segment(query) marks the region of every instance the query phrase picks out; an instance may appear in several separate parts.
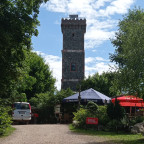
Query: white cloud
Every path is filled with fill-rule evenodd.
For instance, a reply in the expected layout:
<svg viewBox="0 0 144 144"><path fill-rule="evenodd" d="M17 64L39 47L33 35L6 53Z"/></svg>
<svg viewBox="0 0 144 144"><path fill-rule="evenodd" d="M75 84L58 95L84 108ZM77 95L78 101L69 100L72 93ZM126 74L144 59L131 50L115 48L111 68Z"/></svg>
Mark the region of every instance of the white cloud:
<svg viewBox="0 0 144 144"><path fill-rule="evenodd" d="M89 58L85 58L85 64L87 64L93 62L94 58L92 57L87 57Z"/></svg>
<svg viewBox="0 0 144 144"><path fill-rule="evenodd" d="M40 6L43 7L44 7L48 10L54 12L60 12L65 13L66 11L66 6L68 5L68 1L66 0L49 0L45 5L44 3Z"/></svg>
<svg viewBox="0 0 144 144"><path fill-rule="evenodd" d="M87 57L89 58L85 58L85 62L87 65L93 63L95 63L99 61L104 62L109 62L109 60L106 60L101 57Z"/></svg>
<svg viewBox="0 0 144 144"><path fill-rule="evenodd" d="M90 75L92 75L96 73L97 71L100 75L101 74L104 72L109 71L111 65L112 66L115 64L110 63L109 60L106 60L101 57L87 57L89 58L85 58L85 76L88 77ZM61 85L62 71L62 61L61 57L56 56L52 55L48 55L39 51L34 51L39 55L40 55L44 58L46 65L47 63L50 67L50 70L52 70L52 73L54 77L55 77L57 81L56 82L56 86L59 91L61 89Z"/></svg>
<svg viewBox="0 0 144 144"><path fill-rule="evenodd" d="M95 63L93 63L95 62L91 63L91 65L86 65L85 68L85 74L86 78L90 75L92 75L96 73L97 71L100 75L101 74L104 72L110 71L110 68L115 65L112 63L99 62Z"/></svg>
<svg viewBox="0 0 144 144"><path fill-rule="evenodd" d="M62 59L61 58L57 56L48 55L44 57L47 64L48 63L50 65L50 69L53 71L53 75L56 79L56 85L57 89L61 90L59 89L61 88L61 84L62 70Z"/></svg>
<svg viewBox="0 0 144 144"><path fill-rule="evenodd" d="M56 78L56 86L59 91L61 87L61 83L62 71L62 61L61 57L56 56L52 55L48 55L39 51L34 51L39 55L40 55L44 58L46 65L47 63L50 67L50 69L52 72L53 77Z"/></svg>
<svg viewBox="0 0 144 144"><path fill-rule="evenodd" d="M104 6L106 2L111 2L113 0L97 0L95 3L94 7L97 9L99 9L99 8Z"/></svg>
<svg viewBox="0 0 144 144"><path fill-rule="evenodd" d="M59 12L67 14L65 15L74 14L79 14L80 17L86 17L87 21L87 31L85 37L85 47L86 49L91 48L95 49L94 48L100 45L104 42L108 40L113 37L116 30L115 28L118 22L118 20L114 19L112 16L116 14L123 14L127 13L128 9L130 8L133 3L134 5L135 0L49 0L46 4L42 4L42 7L44 7L48 10L54 12Z"/></svg>
<svg viewBox="0 0 144 144"><path fill-rule="evenodd" d="M108 7L107 6L105 10L101 10L99 11L101 15L107 16L117 14L123 14L127 13L127 11L130 7L135 1L136 0L115 0L113 1L112 1L110 5Z"/></svg>
<svg viewBox="0 0 144 144"><path fill-rule="evenodd" d="M96 73L97 71L99 74L103 74L101 73L106 72L110 70L110 67L114 65L113 63L110 63L110 61L102 58L103 57L87 57L89 58L85 58L85 65L86 63L85 70L85 76L88 77L90 75L92 75Z"/></svg>

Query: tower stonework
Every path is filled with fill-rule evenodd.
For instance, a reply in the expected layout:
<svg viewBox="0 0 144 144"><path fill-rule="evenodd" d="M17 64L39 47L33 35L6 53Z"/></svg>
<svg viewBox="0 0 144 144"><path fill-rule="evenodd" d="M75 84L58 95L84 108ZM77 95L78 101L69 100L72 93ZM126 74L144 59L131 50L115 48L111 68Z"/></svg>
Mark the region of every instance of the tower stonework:
<svg viewBox="0 0 144 144"><path fill-rule="evenodd" d="M80 81L84 79L85 67L85 60L84 41L84 35L86 31L86 19L82 18L79 18L78 15L69 15L69 18L62 18L61 23L61 28L63 36L63 41L62 60L62 76L61 85L61 89L65 89L70 88L75 91L78 90L76 89Z"/></svg>

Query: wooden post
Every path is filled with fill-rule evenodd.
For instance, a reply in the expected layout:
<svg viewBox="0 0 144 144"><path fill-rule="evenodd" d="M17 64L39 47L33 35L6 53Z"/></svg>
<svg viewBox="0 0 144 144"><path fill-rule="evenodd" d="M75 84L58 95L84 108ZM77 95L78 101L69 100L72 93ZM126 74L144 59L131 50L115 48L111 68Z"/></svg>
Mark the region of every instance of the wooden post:
<svg viewBox="0 0 144 144"><path fill-rule="evenodd" d="M136 103L135 105L135 118L136 116Z"/></svg>
<svg viewBox="0 0 144 144"><path fill-rule="evenodd" d="M132 107L130 105L130 117L131 115Z"/></svg>
<svg viewBox="0 0 144 144"><path fill-rule="evenodd" d="M78 103L78 111L80 109L80 105L81 97L80 93L81 89L81 85L79 86L79 90Z"/></svg>

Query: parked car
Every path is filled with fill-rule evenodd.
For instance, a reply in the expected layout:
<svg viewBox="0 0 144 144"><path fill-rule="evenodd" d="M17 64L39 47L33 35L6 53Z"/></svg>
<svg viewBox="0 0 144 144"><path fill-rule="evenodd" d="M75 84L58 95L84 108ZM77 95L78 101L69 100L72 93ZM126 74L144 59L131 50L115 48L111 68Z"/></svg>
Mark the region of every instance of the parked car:
<svg viewBox="0 0 144 144"><path fill-rule="evenodd" d="M12 118L14 122L23 122L28 124L31 119L31 107L30 103L26 102L15 102L13 105L13 109Z"/></svg>

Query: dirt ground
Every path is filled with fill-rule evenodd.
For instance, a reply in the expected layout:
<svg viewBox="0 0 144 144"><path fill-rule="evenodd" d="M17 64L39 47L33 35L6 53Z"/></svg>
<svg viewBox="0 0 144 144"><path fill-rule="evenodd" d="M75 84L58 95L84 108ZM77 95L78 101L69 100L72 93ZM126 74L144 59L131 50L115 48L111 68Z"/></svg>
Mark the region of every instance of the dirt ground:
<svg viewBox="0 0 144 144"><path fill-rule="evenodd" d="M13 127L17 128L16 129L13 134L7 137L1 138L0 139L0 144L113 144L112 141L109 140L105 138L97 136L92 136L81 134L75 133L70 131L68 127L68 125L56 124L49 124L45 125L14 125Z"/></svg>

